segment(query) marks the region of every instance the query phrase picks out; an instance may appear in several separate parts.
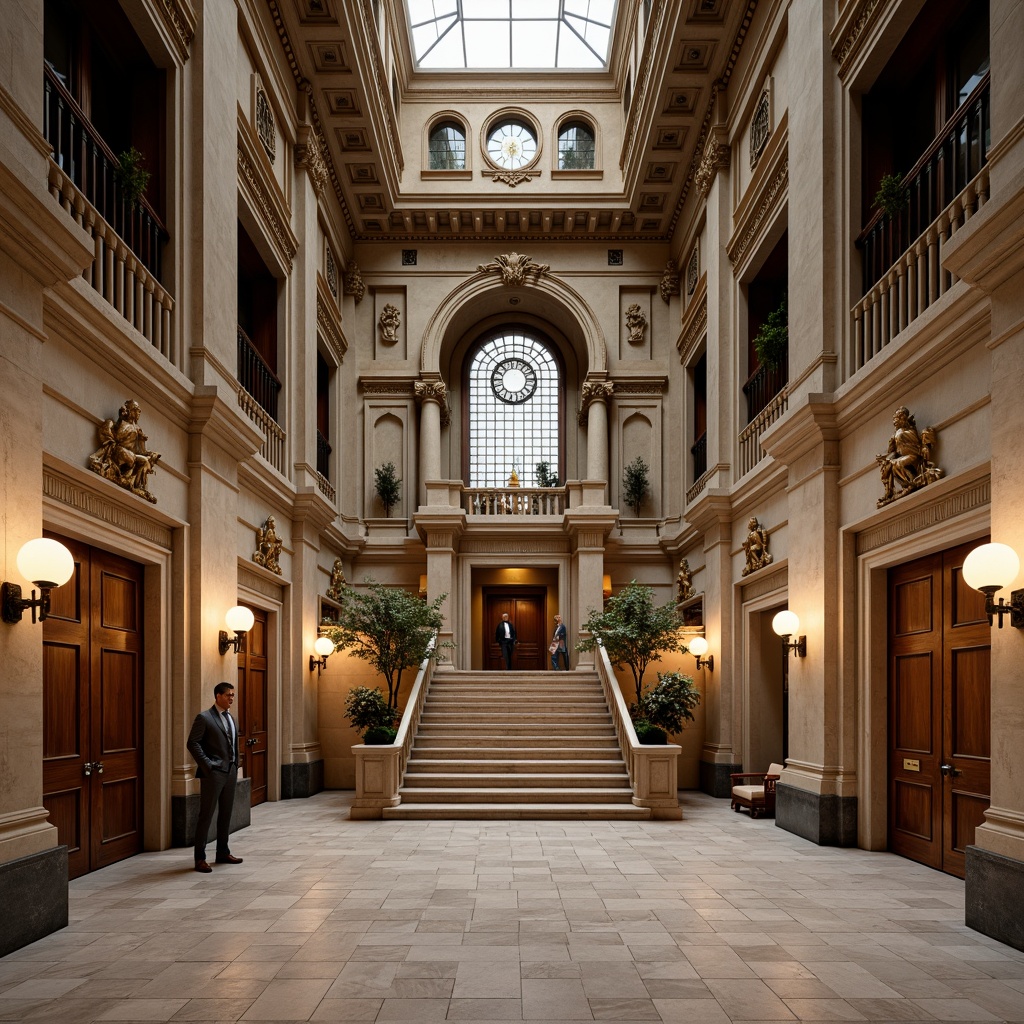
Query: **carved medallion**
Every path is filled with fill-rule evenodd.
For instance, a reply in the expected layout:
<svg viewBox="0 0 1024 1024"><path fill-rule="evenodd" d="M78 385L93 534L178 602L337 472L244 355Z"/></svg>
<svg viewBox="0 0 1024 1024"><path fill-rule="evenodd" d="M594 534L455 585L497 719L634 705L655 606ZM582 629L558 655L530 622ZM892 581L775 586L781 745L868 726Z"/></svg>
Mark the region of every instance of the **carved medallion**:
<svg viewBox="0 0 1024 1024"><path fill-rule="evenodd" d="M551 271L549 265L535 264L532 257L513 252L508 254L497 256L492 262L477 266L477 271L483 273L497 272L501 275L502 283L509 286L517 286L525 283L529 274L539 277Z"/></svg>

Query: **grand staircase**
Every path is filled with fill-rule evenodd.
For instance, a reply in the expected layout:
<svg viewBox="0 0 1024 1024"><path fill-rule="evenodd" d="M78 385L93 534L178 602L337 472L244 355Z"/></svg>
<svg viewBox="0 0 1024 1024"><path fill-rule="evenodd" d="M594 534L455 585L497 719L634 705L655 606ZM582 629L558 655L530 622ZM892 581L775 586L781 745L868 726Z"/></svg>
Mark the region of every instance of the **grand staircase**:
<svg viewBox="0 0 1024 1024"><path fill-rule="evenodd" d="M430 685L400 792L401 804L383 810L386 819L562 819L647 820L652 812L631 802L633 793L597 672L473 672L437 667Z"/></svg>

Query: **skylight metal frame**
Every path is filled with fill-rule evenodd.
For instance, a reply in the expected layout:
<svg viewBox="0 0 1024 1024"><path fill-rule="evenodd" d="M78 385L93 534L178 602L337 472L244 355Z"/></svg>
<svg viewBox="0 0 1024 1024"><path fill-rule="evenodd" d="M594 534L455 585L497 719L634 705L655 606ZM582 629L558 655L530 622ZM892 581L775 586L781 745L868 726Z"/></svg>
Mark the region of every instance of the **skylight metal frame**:
<svg viewBox="0 0 1024 1024"><path fill-rule="evenodd" d="M457 33L463 63L448 65L446 69L484 70L488 72L534 70L607 70L618 0L557 0L557 15L544 16L523 12L522 0L502 0L502 13L495 15L465 14L465 0L405 0L415 66L420 69L433 51L453 33ZM514 65L514 25L524 23L549 22L555 24L554 63L549 65ZM469 64L466 31L466 23L507 25L508 64ZM559 65L563 30L568 32L594 57L595 65ZM599 53L576 27L574 20L586 27L592 26L607 32L606 54ZM433 24L436 37L421 54L418 49L416 30ZM418 7L429 4L433 15L414 22L413 3ZM592 8L599 8L598 16L591 15Z"/></svg>

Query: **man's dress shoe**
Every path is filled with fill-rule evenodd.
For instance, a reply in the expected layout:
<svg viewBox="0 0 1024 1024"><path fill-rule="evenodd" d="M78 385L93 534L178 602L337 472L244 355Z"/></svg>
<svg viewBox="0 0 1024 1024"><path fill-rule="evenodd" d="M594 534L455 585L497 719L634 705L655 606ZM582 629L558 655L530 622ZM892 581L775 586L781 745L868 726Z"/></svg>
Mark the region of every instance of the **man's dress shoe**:
<svg viewBox="0 0 1024 1024"><path fill-rule="evenodd" d="M225 857L219 857L216 859L216 863L221 864L239 864L243 862L243 858L234 856L229 854Z"/></svg>
<svg viewBox="0 0 1024 1024"><path fill-rule="evenodd" d="M203 873L212 873L212 868L207 861L195 861L195 871Z"/></svg>

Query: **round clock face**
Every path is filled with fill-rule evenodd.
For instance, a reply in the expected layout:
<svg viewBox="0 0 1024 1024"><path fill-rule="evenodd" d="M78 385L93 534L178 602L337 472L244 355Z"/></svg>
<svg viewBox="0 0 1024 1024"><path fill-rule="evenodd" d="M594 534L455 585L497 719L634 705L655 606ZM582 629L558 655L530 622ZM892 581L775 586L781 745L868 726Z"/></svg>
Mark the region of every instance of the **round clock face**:
<svg viewBox="0 0 1024 1024"><path fill-rule="evenodd" d="M494 127L487 141L487 150L489 158L497 165L506 169L513 170L526 166L535 158L537 147L536 141L530 130L521 124L513 122L507 122Z"/></svg>
<svg viewBox="0 0 1024 1024"><path fill-rule="evenodd" d="M530 364L519 358L511 358L503 361L496 366L491 375L491 388L493 393L499 400L508 404L520 404L528 400L535 392L537 385L537 373Z"/></svg>

